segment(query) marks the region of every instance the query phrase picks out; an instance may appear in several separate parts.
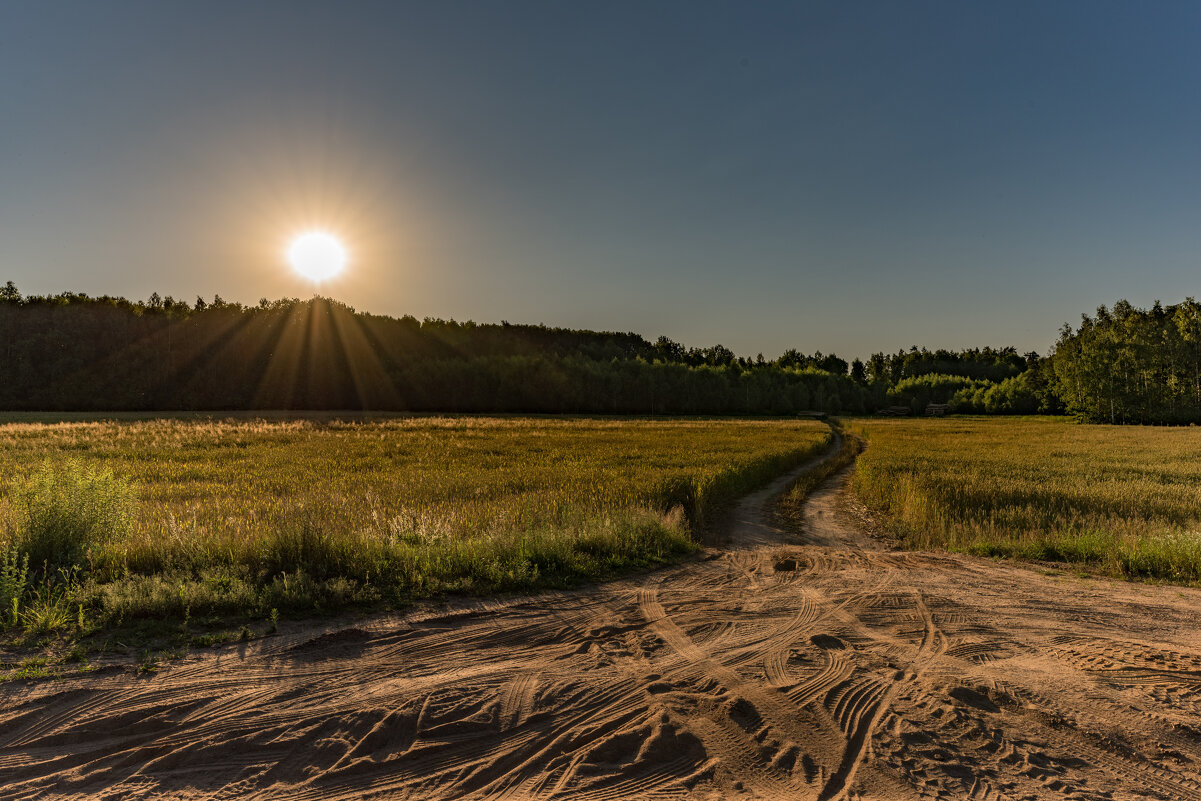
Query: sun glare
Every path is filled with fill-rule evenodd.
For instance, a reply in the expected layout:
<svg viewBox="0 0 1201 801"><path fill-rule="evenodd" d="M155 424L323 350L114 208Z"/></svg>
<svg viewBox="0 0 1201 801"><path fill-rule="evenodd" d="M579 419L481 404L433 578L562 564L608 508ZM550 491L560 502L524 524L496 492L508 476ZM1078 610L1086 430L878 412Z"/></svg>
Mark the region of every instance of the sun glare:
<svg viewBox="0 0 1201 801"><path fill-rule="evenodd" d="M308 279L317 283L333 278L343 271L348 259L346 249L338 239L327 232L314 230L301 234L292 241L288 249L287 258L294 271Z"/></svg>

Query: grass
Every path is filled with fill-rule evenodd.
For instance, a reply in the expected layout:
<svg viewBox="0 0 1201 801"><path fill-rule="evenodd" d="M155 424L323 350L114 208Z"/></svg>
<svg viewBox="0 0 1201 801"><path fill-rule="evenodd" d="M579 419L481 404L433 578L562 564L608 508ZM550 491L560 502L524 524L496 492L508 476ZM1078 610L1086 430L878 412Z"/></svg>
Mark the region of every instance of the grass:
<svg viewBox="0 0 1201 801"><path fill-rule="evenodd" d="M856 420L849 427L869 444L859 459L853 487L862 501L880 514L908 548L923 549L937 547L983 555L1080 564L1114 576L1188 583L1201 582L1201 429L1081 425L1062 418L1027 418Z"/></svg>
<svg viewBox="0 0 1201 801"><path fill-rule="evenodd" d="M25 417L0 425L0 598L18 606L0 610L0 627L34 645L52 635L97 639L119 627L138 629L166 647L227 640L233 627L243 639L273 630L282 616L320 614L350 607L395 606L443 593L517 591L574 584L665 563L695 550L693 534L725 503L826 448L831 435L824 425L807 421L751 420L648 420L404 417L377 419L82 419L55 423Z"/></svg>

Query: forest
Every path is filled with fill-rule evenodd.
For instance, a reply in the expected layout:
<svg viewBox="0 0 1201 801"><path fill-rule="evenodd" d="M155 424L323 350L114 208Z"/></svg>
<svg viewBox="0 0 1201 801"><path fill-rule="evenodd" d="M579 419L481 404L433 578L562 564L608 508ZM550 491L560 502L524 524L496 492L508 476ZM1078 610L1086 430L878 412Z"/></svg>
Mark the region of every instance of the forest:
<svg viewBox="0 0 1201 801"><path fill-rule="evenodd" d="M635 414L793 414L800 411L865 412L874 405L868 384L851 376L847 363L834 356L803 356L791 350L777 361L741 358L723 346L689 349L663 336L653 344L638 334L573 330L535 325L489 324L371 315L327 298L262 300L256 307L199 298L192 304L153 295L146 302L75 294L24 297L10 281L0 292L0 355L3 359L0 410L114 411L270 409Z"/></svg>
<svg viewBox="0 0 1201 801"><path fill-rule="evenodd" d="M1175 306L1140 309L1123 300L1085 316L1077 330L1065 325L1049 357L1008 347L954 350L918 348L873 354L865 361L791 349L774 359L741 357L722 345L690 348L663 335L653 342L636 333L588 331L535 325L389 317L362 312L330 298L262 300L255 306L198 298L191 303L155 294L145 301L74 293L26 297L9 281L0 291L0 409L63 411L251 410L255 409L726 415L730 414L869 413L888 406L922 414L929 403L947 404L952 412L986 414L1071 414L1087 421L1121 423L1183 423L1201 421L1201 305L1190 298Z"/></svg>

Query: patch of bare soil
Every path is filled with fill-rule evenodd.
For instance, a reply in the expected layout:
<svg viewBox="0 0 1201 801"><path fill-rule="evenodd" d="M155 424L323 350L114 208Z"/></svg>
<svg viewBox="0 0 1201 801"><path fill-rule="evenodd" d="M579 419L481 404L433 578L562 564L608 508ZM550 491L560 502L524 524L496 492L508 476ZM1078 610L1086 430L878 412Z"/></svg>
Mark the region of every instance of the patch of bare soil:
<svg viewBox="0 0 1201 801"><path fill-rule="evenodd" d="M101 797L356 799L558 798L612 800L634 798L939 799L1201 799L1201 640L1197 628L1201 591L1044 575L1040 571L963 556L884 550L844 513L845 473L810 499L803 539L767 526L762 505L784 482L748 498L732 514L727 548L678 567L581 591L424 607L409 614L291 633L192 656L148 678L121 674L0 688L0 798Z"/></svg>

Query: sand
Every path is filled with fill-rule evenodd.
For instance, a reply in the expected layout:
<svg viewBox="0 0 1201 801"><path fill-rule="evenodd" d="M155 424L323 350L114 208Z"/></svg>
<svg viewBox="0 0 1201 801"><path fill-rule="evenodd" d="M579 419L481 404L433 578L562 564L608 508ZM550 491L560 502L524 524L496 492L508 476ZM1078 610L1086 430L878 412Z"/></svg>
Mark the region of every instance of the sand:
<svg viewBox="0 0 1201 801"><path fill-rule="evenodd" d="M530 597L450 602L363 621L286 629L279 635L196 653L146 677L124 669L69 680L0 686L0 797L358 799L559 798L609 800L646 798L881 799L1201 799L1201 590L1083 578L965 556L894 551L863 533L843 475L812 496L803 536L784 534L765 523L764 505L788 478L742 501L725 530L729 541L680 566L583 590Z"/></svg>

